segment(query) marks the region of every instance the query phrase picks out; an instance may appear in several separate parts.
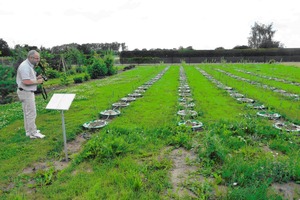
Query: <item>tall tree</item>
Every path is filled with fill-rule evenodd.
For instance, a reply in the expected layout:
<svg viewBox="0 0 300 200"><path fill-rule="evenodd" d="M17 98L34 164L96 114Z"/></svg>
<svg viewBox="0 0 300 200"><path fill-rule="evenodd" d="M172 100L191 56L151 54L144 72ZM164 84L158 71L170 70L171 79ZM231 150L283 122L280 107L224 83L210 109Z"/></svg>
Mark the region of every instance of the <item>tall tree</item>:
<svg viewBox="0 0 300 200"><path fill-rule="evenodd" d="M1 37L0 40L0 46L1 56L10 56L11 54L9 47L6 41L4 41Z"/></svg>
<svg viewBox="0 0 300 200"><path fill-rule="evenodd" d="M251 28L250 37L248 37L248 43L249 47L257 49L258 48L276 48L283 47L283 43L282 45L279 41L273 41L273 38L276 31L273 30L273 23L272 23L268 25L262 24L255 22L254 26L252 27Z"/></svg>

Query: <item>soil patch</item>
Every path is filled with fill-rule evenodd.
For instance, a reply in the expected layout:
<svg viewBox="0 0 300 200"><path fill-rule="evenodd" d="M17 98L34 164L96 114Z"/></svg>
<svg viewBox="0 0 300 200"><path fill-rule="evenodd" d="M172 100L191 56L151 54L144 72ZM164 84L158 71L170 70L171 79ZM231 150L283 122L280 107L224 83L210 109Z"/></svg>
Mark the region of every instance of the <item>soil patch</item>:
<svg viewBox="0 0 300 200"><path fill-rule="evenodd" d="M185 195L192 196L190 197L196 198L196 196L189 190L183 187L183 183L187 180L190 173L195 172L196 172L197 168L197 167L187 163L187 161L191 162L192 163L196 158L196 156L194 152L185 150L184 148L179 148L174 150L173 150L170 155L171 160L172 158L173 164L173 168L171 171L171 180L173 187L173 192L177 194L179 197L183 197Z"/></svg>
<svg viewBox="0 0 300 200"><path fill-rule="evenodd" d="M58 171L62 170L68 166L70 162L66 162L63 160L59 161L50 161L34 163L32 166L28 167L23 170L23 174L29 174L34 173L41 170L46 171L50 169L52 167L54 167L56 171ZM82 143L86 141L85 137L86 133L85 133L78 135L74 140L68 143L67 142L68 156L69 156L80 151L82 146Z"/></svg>
<svg viewBox="0 0 300 200"><path fill-rule="evenodd" d="M67 148L69 153L72 154L76 153L80 151L83 143L85 142L87 138L86 137L87 133L84 133L79 135L75 138L76 139L68 143L67 144Z"/></svg>
<svg viewBox="0 0 300 200"><path fill-rule="evenodd" d="M300 198L300 185L294 182L290 182L286 183L275 183L271 186L278 194L282 195L284 199L292 200Z"/></svg>

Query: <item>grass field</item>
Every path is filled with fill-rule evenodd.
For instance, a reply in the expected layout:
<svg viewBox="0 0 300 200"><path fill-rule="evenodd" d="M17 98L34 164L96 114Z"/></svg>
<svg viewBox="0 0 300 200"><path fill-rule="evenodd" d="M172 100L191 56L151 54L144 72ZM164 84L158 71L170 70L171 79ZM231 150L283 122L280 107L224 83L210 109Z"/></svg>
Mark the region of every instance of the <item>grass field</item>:
<svg viewBox="0 0 300 200"><path fill-rule="evenodd" d="M276 129L273 124L278 121L300 125L300 99L285 96L260 85L279 88L289 93L300 95L300 87L290 83L300 83L300 70L297 66L278 64L223 64L171 65L140 66L113 76L49 91L49 98L55 93L74 93L76 96L69 110L65 114L69 162L64 162L62 129L60 112L45 109L49 99L45 101L40 94L36 98L38 116L37 125L46 138L33 140L25 137L21 106L20 102L0 106L0 152L0 199L300 199L300 184L299 133ZM112 108L112 104L118 101L154 78L161 73L161 77L157 80L138 98L127 107L120 109L121 115L107 121L108 125L103 128L95 130L88 130L81 127L84 123L101 118L99 112ZM203 129L194 132L188 127L176 125L182 118L176 113L180 110L178 89L181 85L181 65L190 89L197 117L185 116L185 119L191 118L203 122ZM230 92L221 88L220 83L266 106L266 111L279 113L282 117L277 120L268 119L257 115L258 110L254 109L232 97ZM50 80L51 87L55 87L56 80ZM263 78L269 76L278 79ZM286 82L278 81L283 78Z"/></svg>

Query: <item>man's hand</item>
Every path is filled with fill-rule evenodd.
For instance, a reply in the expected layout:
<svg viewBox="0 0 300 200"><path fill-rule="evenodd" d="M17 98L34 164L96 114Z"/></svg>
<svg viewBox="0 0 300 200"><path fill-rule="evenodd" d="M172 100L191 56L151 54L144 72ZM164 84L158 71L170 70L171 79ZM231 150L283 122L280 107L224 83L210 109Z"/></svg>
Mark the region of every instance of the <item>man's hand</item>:
<svg viewBox="0 0 300 200"><path fill-rule="evenodd" d="M38 84L42 84L44 80L42 79L44 78L38 78L37 81Z"/></svg>

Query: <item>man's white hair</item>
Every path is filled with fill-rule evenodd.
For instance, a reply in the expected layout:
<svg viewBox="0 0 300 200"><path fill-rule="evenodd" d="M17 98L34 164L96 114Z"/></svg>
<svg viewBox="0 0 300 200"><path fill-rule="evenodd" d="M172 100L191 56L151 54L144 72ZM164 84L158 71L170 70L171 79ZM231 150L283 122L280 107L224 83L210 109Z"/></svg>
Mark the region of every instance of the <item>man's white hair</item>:
<svg viewBox="0 0 300 200"><path fill-rule="evenodd" d="M33 55L37 53L37 54L39 53L35 50L30 50L27 55L28 58Z"/></svg>

